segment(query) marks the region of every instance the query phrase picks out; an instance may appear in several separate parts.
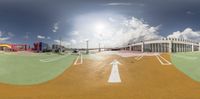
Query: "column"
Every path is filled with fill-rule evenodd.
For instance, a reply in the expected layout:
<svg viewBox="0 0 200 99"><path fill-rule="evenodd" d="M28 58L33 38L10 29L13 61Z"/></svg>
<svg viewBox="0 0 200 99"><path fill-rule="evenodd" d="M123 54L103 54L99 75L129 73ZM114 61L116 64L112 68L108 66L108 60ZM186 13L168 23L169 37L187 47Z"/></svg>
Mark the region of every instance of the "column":
<svg viewBox="0 0 200 99"><path fill-rule="evenodd" d="M192 42L192 52L194 52L194 44Z"/></svg>
<svg viewBox="0 0 200 99"><path fill-rule="evenodd" d="M186 52L186 44L184 44L184 52Z"/></svg>
<svg viewBox="0 0 200 99"><path fill-rule="evenodd" d="M142 42L141 48L141 52L144 52L144 42Z"/></svg>
<svg viewBox="0 0 200 99"><path fill-rule="evenodd" d="M178 52L180 52L180 44L178 44Z"/></svg>
<svg viewBox="0 0 200 99"><path fill-rule="evenodd" d="M178 43L176 43L176 52L178 52Z"/></svg>
<svg viewBox="0 0 200 99"><path fill-rule="evenodd" d="M155 44L154 42L153 47L154 52L156 52L155 48Z"/></svg>
<svg viewBox="0 0 200 99"><path fill-rule="evenodd" d="M155 45L155 52L158 52L158 47L156 42Z"/></svg>
<svg viewBox="0 0 200 99"><path fill-rule="evenodd" d="M170 40L169 44L168 49L169 47L168 52L171 53L172 51L172 42Z"/></svg>
<svg viewBox="0 0 200 99"><path fill-rule="evenodd" d="M180 44L181 48L181 52L183 52L183 44Z"/></svg>
<svg viewBox="0 0 200 99"><path fill-rule="evenodd" d="M200 42L199 44L199 52L200 50Z"/></svg>

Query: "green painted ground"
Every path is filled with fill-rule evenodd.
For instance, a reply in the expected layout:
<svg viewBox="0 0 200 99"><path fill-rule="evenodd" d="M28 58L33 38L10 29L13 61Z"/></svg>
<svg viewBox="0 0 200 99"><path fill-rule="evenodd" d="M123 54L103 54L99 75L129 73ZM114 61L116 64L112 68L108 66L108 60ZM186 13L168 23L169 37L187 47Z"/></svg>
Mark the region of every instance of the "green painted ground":
<svg viewBox="0 0 200 99"><path fill-rule="evenodd" d="M14 54L4 53L0 53L0 82L3 83L9 84L24 85L28 85L37 84L41 83L46 82L53 79L61 74L69 67L70 67L76 57L77 56L67 55L47 54L29 53L28 55L27 53L23 54Z"/></svg>
<svg viewBox="0 0 200 99"><path fill-rule="evenodd" d="M178 53L172 54L172 61L175 66L180 70L193 79L197 81L200 81L200 52L189 52L185 53Z"/></svg>

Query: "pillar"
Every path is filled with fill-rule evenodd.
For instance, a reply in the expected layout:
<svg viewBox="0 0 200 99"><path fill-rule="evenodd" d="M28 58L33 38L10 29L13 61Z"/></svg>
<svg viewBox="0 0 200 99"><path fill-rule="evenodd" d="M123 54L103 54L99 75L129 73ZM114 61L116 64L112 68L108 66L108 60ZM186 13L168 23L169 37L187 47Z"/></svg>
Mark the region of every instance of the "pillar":
<svg viewBox="0 0 200 99"><path fill-rule="evenodd" d="M168 49L169 47L168 52L171 53L172 51L172 42L170 40L169 44Z"/></svg>
<svg viewBox="0 0 200 99"><path fill-rule="evenodd" d="M194 44L192 42L192 52L194 52Z"/></svg>
<svg viewBox="0 0 200 99"><path fill-rule="evenodd" d="M199 44L199 52L200 50L200 42Z"/></svg>
<svg viewBox="0 0 200 99"><path fill-rule="evenodd" d="M132 46L129 46L129 51L131 51Z"/></svg>
<svg viewBox="0 0 200 99"><path fill-rule="evenodd" d="M144 42L142 42L141 48L141 52L144 52Z"/></svg>

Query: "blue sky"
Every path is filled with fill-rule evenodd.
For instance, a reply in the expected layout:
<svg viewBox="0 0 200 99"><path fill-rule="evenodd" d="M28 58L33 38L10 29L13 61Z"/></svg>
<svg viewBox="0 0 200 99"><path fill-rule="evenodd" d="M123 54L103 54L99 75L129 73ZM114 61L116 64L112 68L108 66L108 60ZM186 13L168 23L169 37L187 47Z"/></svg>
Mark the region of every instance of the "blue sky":
<svg viewBox="0 0 200 99"><path fill-rule="evenodd" d="M198 41L200 40L200 18L199 20L200 14L200 1L196 0L167 0L165 1L157 0L90 0L0 0L0 42L7 43L27 43L31 44L36 41L41 41L49 43L58 43L60 38L62 39L64 45L74 47L84 47L85 40L90 40L90 47L98 47L98 43L102 43L102 45L109 47L119 46L126 45L130 41L144 40L157 38L164 37L175 37L179 38L192 39Z"/></svg>

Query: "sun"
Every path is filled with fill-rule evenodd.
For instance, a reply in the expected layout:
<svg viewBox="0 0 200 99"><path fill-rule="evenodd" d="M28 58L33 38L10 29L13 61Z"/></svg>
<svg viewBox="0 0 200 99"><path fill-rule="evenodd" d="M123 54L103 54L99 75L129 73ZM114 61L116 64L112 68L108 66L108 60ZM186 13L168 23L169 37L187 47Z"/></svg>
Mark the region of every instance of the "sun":
<svg viewBox="0 0 200 99"><path fill-rule="evenodd" d="M95 31L100 32L104 31L106 27L106 24L102 22L96 22L94 27L95 29Z"/></svg>

